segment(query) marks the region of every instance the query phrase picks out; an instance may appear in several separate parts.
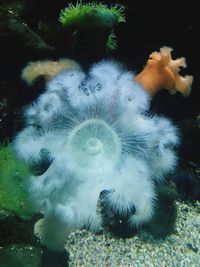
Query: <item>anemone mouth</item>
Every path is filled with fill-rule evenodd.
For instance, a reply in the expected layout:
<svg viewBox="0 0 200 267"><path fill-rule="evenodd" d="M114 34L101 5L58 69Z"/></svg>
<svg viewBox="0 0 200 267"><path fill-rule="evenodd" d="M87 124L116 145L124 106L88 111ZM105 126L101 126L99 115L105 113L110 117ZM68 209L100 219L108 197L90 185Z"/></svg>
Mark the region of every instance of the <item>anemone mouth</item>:
<svg viewBox="0 0 200 267"><path fill-rule="evenodd" d="M119 137L114 128L102 119L95 118L86 120L75 126L69 134L67 144L67 150L73 158L75 165L89 171L100 172L113 168L114 164L119 160L121 153L121 141Z"/></svg>

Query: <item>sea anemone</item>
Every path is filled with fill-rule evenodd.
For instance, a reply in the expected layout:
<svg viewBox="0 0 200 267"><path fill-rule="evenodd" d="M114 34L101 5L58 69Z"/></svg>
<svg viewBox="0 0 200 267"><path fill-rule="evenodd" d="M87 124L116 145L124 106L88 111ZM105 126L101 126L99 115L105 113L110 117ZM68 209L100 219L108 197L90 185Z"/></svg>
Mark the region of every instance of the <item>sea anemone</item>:
<svg viewBox="0 0 200 267"><path fill-rule="evenodd" d="M42 61L30 62L27 65L22 71L21 77L28 85L32 85L35 80L40 76L42 76L47 80L51 79L54 76L58 73L65 69L65 70L68 69L75 68L80 70L81 68L79 64L75 61L70 59L64 58L57 61L47 60Z"/></svg>
<svg viewBox="0 0 200 267"><path fill-rule="evenodd" d="M116 4L110 7L104 4L100 3L93 2L89 3L84 3L83 4L81 0L74 5L70 3L66 8L61 11L59 19L65 27L74 27L76 30L74 34L76 33L77 29L82 30L86 33L89 29L90 35L92 29L92 35L99 33L94 37L93 35L92 37L95 41L95 37L99 40L98 35L101 36L102 40L103 35L107 37L106 46L108 49L113 50L117 48L117 43L116 36L114 32L114 28L120 23L125 22L125 17L124 10L125 8L121 5ZM87 38L87 34L85 34L85 38Z"/></svg>
<svg viewBox="0 0 200 267"><path fill-rule="evenodd" d="M35 229L41 238L41 242L51 249L56 250L62 250L67 235L72 229L86 227L92 231L97 232L101 230L103 225L103 220L98 206L99 200L103 201L112 212L127 218L129 227L137 228L150 221L154 213L156 198L155 184L162 182L166 174L174 169L176 162L176 157L174 149L179 140L177 130L167 118L148 115L150 96L132 79L133 74L127 71L118 63L104 60L93 65L87 74L78 69L64 70L48 82L46 90L36 101L26 108L25 115L26 127L15 137L14 144L17 155L29 164L39 164L44 160L44 155L49 158L50 165L42 175L33 175L28 179L30 199L36 212L41 211L45 217L37 223Z"/></svg>
<svg viewBox="0 0 200 267"><path fill-rule="evenodd" d="M61 12L59 20L61 21L63 25L81 27L87 28L96 27L107 27L111 28L115 27L118 23L123 22L125 22L124 7L120 5L114 5L110 8L104 4L100 3L82 3L82 1L76 3L76 5L70 4L64 9Z"/></svg>
<svg viewBox="0 0 200 267"><path fill-rule="evenodd" d="M181 68L186 68L187 66L186 61L184 57L176 59L172 59L171 53L173 49L169 47L162 47L159 52L156 51L150 54L149 58L143 70L135 78L134 76L135 81L143 85L145 90L147 90L151 96L153 96L163 89L167 89L171 94L175 94L179 92L185 97L189 96L191 92L191 89L193 81L193 76L189 75L183 76L179 74Z"/></svg>

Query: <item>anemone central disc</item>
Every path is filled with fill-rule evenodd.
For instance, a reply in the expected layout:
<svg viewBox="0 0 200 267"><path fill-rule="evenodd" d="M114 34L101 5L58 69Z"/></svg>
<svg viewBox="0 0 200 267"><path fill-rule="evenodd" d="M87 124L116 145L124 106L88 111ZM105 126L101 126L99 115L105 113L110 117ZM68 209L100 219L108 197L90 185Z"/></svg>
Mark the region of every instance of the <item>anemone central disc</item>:
<svg viewBox="0 0 200 267"><path fill-rule="evenodd" d="M90 155L94 155L98 154L101 150L103 146L102 142L99 139L95 138L91 138L88 140L87 141L85 145L85 149Z"/></svg>
<svg viewBox="0 0 200 267"><path fill-rule="evenodd" d="M119 137L114 128L103 120L101 119L89 119L82 122L73 128L68 137L67 148L68 151L77 165L82 168L98 172L101 171L112 168L113 166L119 158L121 153L121 142Z"/></svg>

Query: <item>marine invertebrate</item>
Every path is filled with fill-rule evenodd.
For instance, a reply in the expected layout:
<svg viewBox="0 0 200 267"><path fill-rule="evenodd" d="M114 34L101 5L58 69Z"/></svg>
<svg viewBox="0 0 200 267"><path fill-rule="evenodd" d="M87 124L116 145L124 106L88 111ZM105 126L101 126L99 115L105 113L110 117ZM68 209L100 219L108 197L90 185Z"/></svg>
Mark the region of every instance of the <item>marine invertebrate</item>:
<svg viewBox="0 0 200 267"><path fill-rule="evenodd" d="M47 80L51 79L55 75L63 70L74 68L79 69L77 70L81 69L80 65L75 61L70 59L64 58L62 59L57 60L59 61L48 60L32 62L29 62L26 67L22 70L21 78L29 85L32 85L35 80L40 76L42 76Z"/></svg>
<svg viewBox="0 0 200 267"><path fill-rule="evenodd" d="M112 28L116 25L121 22L125 22L124 9L122 6L117 5L111 6L111 8L107 7L105 4L92 2L94 3L87 3L77 2L75 6L73 4L69 4L65 9L61 11L60 17L60 21L61 21L63 25L71 25L81 27L97 27L95 26L104 27L108 27Z"/></svg>
<svg viewBox="0 0 200 267"><path fill-rule="evenodd" d="M116 37L114 33L114 28L120 23L125 22L124 7L121 5L114 5L110 7L104 4L95 2L88 3L84 3L83 4L81 0L74 5L70 3L66 8L61 11L59 19L64 26L73 27L77 29L82 29L86 30L90 29L96 29L97 32L103 31L105 35L108 35L106 44L108 49L114 50L116 47Z"/></svg>
<svg viewBox="0 0 200 267"><path fill-rule="evenodd" d="M86 227L93 231L97 232L101 230L103 222L98 203L103 201L108 209L127 218L129 227L137 227L148 222L154 214L154 206L156 201L155 184L163 180L165 174L174 169L176 162L176 157L173 147L177 145L179 139L176 129L167 118L148 115L150 97L141 86L132 81L133 74L125 70L120 64L110 61L102 61L91 66L88 74L76 69L63 70L47 83L46 91L33 103L27 107L25 114L26 126L16 137L14 144L17 155L29 164L40 164L45 154L52 162L48 169L41 175L36 176L32 175L29 179L29 186L30 198L35 210L43 212L44 218L36 224L36 232L40 235L42 243L54 250L63 250L66 235L74 228Z"/></svg>
<svg viewBox="0 0 200 267"><path fill-rule="evenodd" d="M178 91L185 96L189 96L191 91L191 87L193 80L193 76L187 75L184 77L179 74L180 68L183 67L185 68L187 66L184 58L179 58L175 60L171 59L171 54L172 48L168 47L162 47L159 52L155 52L151 53L147 62L142 72L141 72L133 79L139 83L143 85L145 90L147 90L153 97L160 89L168 89L170 93L174 94Z"/></svg>

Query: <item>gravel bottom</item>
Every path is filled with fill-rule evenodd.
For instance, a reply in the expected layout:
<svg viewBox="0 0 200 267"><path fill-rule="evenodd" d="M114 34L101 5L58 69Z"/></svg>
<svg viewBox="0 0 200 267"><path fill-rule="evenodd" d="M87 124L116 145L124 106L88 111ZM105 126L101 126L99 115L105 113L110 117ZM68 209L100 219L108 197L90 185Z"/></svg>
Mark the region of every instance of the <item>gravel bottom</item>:
<svg viewBox="0 0 200 267"><path fill-rule="evenodd" d="M69 253L69 267L78 266L94 267L98 266L105 267L107 266L112 267L120 266L153 267L174 267L200 267L200 202L196 202L192 204L177 202L177 219L174 232L164 240L157 240L155 239L147 233L143 231L131 238L121 239L123 238L117 238L108 233L99 235L91 233L85 230L80 230L72 232L68 238L66 244L66 248Z"/></svg>

